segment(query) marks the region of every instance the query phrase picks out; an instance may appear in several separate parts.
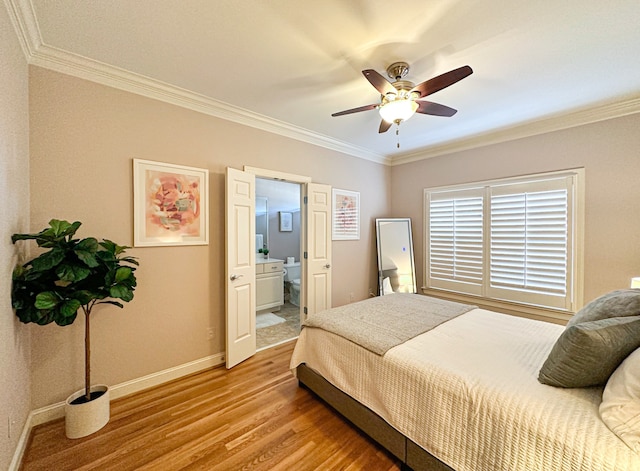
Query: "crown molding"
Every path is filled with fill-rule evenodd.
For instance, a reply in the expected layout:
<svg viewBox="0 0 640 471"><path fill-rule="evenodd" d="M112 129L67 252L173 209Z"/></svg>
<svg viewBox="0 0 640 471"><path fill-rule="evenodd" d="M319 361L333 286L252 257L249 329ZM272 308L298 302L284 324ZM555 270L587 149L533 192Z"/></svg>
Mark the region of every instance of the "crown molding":
<svg viewBox="0 0 640 471"><path fill-rule="evenodd" d="M390 166L400 165L438 156L546 133L619 117L640 112L640 96L615 103L606 104L520 123L515 125L438 145L429 146L418 151L394 156L381 154L281 121L144 76L47 45L43 42L31 0L3 0L28 63L178 106L219 118L377 163Z"/></svg>
<svg viewBox="0 0 640 471"><path fill-rule="evenodd" d="M351 145L288 123L213 99L197 93L72 53L42 43L31 55L30 64L91 81L175 105L205 114L279 135L382 164L389 164L386 157L363 148Z"/></svg>
<svg viewBox="0 0 640 471"><path fill-rule="evenodd" d="M41 35L34 11L33 6L29 0L4 0L5 6L21 47L26 59L29 64L33 53L42 44Z"/></svg>
<svg viewBox="0 0 640 471"><path fill-rule="evenodd" d="M623 101L596 106L534 120L503 128L499 130L481 134L468 138L426 148L420 151L397 156L392 159L391 166L395 166L439 156L472 149L561 130L638 113L640 112L640 95Z"/></svg>
<svg viewBox="0 0 640 471"><path fill-rule="evenodd" d="M381 164L390 165L390 159L383 155L329 137L318 133L238 107L141 75L50 46L43 42L33 7L29 0L4 0L25 56L29 64L41 67L161 101L219 118L332 150Z"/></svg>

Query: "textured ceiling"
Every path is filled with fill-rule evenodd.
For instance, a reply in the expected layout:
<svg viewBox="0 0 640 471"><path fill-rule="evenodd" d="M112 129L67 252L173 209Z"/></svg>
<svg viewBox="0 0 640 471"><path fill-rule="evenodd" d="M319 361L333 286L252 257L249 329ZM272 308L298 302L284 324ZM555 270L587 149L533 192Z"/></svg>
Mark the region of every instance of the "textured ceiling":
<svg viewBox="0 0 640 471"><path fill-rule="evenodd" d="M562 0L505 1L501 0L267 0L259 1L215 0L6 0L24 38L24 47L31 63L149 95L218 116L369 159L392 163L640 111L640 1ZM411 67L407 80L417 83L463 65L471 65L475 74L428 98L459 110L453 118L416 115L400 126L397 137L394 128L382 135L377 133L380 119L376 110L334 118L332 112L379 102L380 96L360 72L371 67L384 75L388 64L405 60Z"/></svg>

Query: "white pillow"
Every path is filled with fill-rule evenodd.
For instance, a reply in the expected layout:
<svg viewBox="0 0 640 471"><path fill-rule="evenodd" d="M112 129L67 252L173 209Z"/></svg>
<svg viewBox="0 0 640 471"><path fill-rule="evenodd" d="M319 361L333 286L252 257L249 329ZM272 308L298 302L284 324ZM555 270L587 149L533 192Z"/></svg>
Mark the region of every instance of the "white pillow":
<svg viewBox="0 0 640 471"><path fill-rule="evenodd" d="M383 295L393 294L394 292L389 278L387 277L386 276L383 280Z"/></svg>
<svg viewBox="0 0 640 471"><path fill-rule="evenodd" d="M627 357L617 368L609 379L603 392L603 399L599 408L600 416L607 426L614 433L634 451L640 454L640 347Z"/></svg>

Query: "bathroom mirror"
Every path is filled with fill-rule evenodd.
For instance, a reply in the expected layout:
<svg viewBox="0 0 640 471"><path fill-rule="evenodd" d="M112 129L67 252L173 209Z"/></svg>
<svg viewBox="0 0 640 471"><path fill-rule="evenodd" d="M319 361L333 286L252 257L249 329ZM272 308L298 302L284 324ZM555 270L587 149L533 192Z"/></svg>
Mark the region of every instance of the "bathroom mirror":
<svg viewBox="0 0 640 471"><path fill-rule="evenodd" d="M256 253L260 249L268 246L268 228L269 224L268 201L268 197L256 196L255 201L256 205L255 209L256 225Z"/></svg>
<svg viewBox="0 0 640 471"><path fill-rule="evenodd" d="M395 293L416 293L415 271L411 224L411 218L377 218L376 223L379 284L379 295Z"/></svg>

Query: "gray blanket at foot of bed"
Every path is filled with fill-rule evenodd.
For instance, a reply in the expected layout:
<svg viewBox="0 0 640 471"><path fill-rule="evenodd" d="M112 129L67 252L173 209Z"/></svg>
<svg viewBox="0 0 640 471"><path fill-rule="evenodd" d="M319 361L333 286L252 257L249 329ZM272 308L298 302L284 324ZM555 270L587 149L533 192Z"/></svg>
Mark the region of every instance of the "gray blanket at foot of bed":
<svg viewBox="0 0 640 471"><path fill-rule="evenodd" d="M316 313L308 317L303 326L308 327L321 328L341 336L379 355L384 355L389 349L433 328L440 324L471 310L477 307L416 294L397 294L382 296Z"/></svg>

